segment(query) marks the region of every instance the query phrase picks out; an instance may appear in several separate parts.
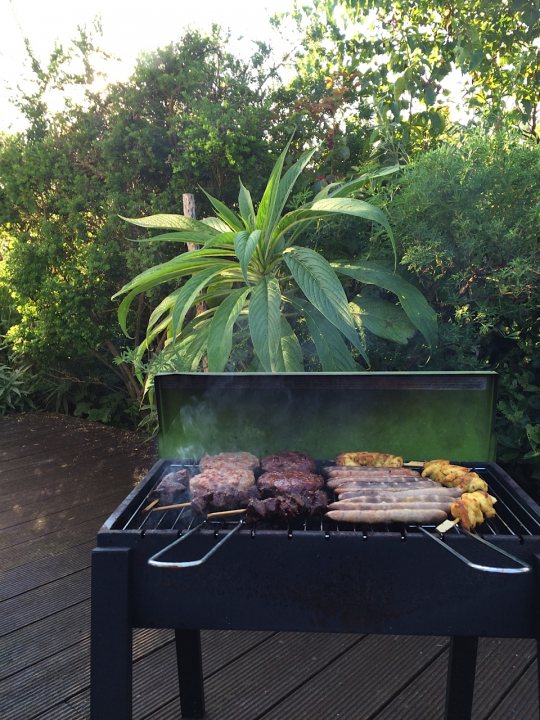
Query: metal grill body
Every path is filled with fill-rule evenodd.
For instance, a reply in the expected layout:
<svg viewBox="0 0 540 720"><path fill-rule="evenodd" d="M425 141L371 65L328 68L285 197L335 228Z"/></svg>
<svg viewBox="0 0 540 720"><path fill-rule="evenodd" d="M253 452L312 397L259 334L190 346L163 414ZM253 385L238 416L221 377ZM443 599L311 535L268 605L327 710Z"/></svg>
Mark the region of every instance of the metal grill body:
<svg viewBox="0 0 540 720"><path fill-rule="evenodd" d="M488 483L491 493L497 497L498 517L481 526L480 531L491 544L530 566L530 572L504 574L516 564L456 529L446 534L442 548L435 528L408 526L346 526L318 518L283 527L208 521L161 557L166 564L202 558L234 529L238 528L206 562L188 570L154 566L148 562L201 521L187 509L156 513L144 512L164 475L174 467L191 463L179 459L159 461L141 484L122 503L99 532L93 558L92 589L92 720L129 720L131 716L131 628L174 628L176 633L182 713L184 717L203 717L204 707L199 629L267 630L452 636L447 692L446 720L467 720L471 713L477 641L478 636L539 638L540 619L540 509L495 462L468 462ZM473 564L499 568L500 572L477 571L448 551L448 546Z"/></svg>

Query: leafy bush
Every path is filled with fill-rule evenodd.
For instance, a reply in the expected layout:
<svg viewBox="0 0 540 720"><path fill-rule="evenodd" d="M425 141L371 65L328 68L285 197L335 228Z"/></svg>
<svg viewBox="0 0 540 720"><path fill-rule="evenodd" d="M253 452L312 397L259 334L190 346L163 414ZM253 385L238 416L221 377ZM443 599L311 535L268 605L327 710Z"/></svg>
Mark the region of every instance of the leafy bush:
<svg viewBox="0 0 540 720"><path fill-rule="evenodd" d="M501 134L490 136L473 134L459 147L446 146L419 157L400 179L400 189L389 209L403 264L418 278L423 291L440 317L440 342L429 363L429 368L446 370L493 369L500 373L497 427L500 460L510 464L523 463L524 476L540 478L540 404L539 400L540 304L539 275L540 257L538 231L540 216L540 146L524 146L511 136ZM411 363L411 357L402 354L392 362Z"/></svg>

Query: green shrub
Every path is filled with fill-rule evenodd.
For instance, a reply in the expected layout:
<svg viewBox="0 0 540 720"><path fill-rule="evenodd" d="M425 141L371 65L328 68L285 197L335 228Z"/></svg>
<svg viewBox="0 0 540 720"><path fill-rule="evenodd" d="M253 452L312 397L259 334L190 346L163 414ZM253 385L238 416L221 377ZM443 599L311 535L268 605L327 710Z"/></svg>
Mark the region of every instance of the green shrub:
<svg viewBox="0 0 540 720"><path fill-rule="evenodd" d="M520 463L525 477L540 479L540 382L539 371L540 331L539 248L540 146L524 146L511 136L473 134L460 147L446 146L419 157L400 178L400 187L389 210L402 262L418 279L422 290L439 315L440 342L429 363L429 368L450 370L475 369L494 369L500 374L498 410L496 424L500 461L510 464ZM389 357L390 363L414 365L414 355Z"/></svg>

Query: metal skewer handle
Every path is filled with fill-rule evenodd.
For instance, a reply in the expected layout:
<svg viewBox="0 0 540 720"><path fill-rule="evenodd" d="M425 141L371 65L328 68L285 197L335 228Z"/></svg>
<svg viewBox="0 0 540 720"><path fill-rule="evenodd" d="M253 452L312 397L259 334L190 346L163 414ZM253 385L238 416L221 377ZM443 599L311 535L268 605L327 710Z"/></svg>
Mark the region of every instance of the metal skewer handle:
<svg viewBox="0 0 540 720"><path fill-rule="evenodd" d="M462 532L466 533L470 537L488 547L492 550L508 558L517 564L519 567L501 567L478 564L473 562L450 546L441 539L421 526L417 527L428 537L439 544L446 550L468 566L473 569L484 572L504 574L515 574L531 572L532 568L529 564L516 557L507 551L492 544L480 536L461 528Z"/></svg>
<svg viewBox="0 0 540 720"><path fill-rule="evenodd" d="M197 567L203 564L226 542L242 527L243 521L238 522L232 529L228 531L224 537L201 558L195 560L178 562L170 561L161 561L158 559L170 550L183 542L196 532L200 530L207 520L205 520L181 536L154 555L148 560L148 564L154 567L177 569L183 569Z"/></svg>

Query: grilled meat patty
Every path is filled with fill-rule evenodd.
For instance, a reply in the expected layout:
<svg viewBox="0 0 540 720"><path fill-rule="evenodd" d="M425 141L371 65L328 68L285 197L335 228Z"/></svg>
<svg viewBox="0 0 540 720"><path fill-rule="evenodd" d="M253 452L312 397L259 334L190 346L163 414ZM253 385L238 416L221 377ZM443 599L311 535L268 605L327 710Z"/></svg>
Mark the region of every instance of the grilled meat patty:
<svg viewBox="0 0 540 720"><path fill-rule="evenodd" d="M205 470L209 468L219 468L223 466L236 465L250 469L252 471L259 467L259 458L248 452L224 452L214 455L205 454L200 458L199 466L201 470Z"/></svg>
<svg viewBox="0 0 540 720"><path fill-rule="evenodd" d="M199 492L193 497L191 507L195 512L202 513L217 512L242 508L246 507L250 501L258 497L258 491L255 485L253 485L247 489L232 487L224 485L217 485L214 489L206 492Z"/></svg>
<svg viewBox="0 0 540 720"><path fill-rule="evenodd" d="M264 520L276 523L292 520L299 517L311 516L321 512L327 507L327 496L323 490L308 490L285 495L278 495L261 499L253 499L248 502L246 521L253 522Z"/></svg>
<svg viewBox="0 0 540 720"><path fill-rule="evenodd" d="M217 468L208 468L200 473L192 477L190 483L190 489L192 497L215 490L219 487L226 487L246 490L255 485L255 480L253 471L247 468L233 465L228 465L224 464Z"/></svg>
<svg viewBox="0 0 540 720"><path fill-rule="evenodd" d="M316 462L312 457L304 453L296 451L284 451L267 456L261 459L262 470L268 472L277 471L302 470L306 472L313 472L316 467Z"/></svg>
<svg viewBox="0 0 540 720"><path fill-rule="evenodd" d="M258 479L257 484L263 497L271 497L281 495L286 495L299 492L320 490L323 486L323 480L321 476L313 473L295 469L290 469L262 473Z"/></svg>

